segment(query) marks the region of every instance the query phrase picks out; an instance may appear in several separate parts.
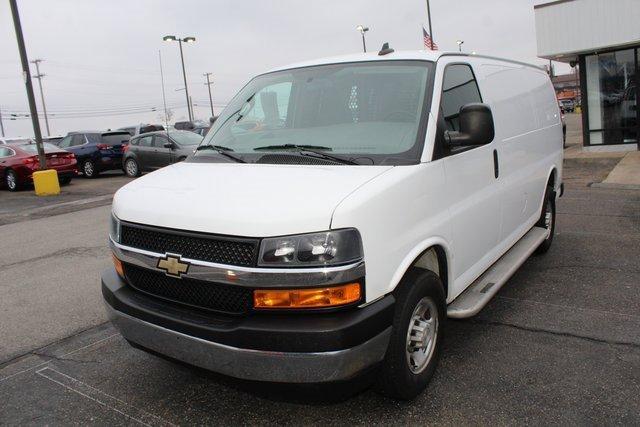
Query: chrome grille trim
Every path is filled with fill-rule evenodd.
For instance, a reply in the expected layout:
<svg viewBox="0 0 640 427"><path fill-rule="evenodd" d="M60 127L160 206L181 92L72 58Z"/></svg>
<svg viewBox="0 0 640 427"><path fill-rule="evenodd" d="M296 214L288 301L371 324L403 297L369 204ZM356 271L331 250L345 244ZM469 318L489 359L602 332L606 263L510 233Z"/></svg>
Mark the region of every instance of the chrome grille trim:
<svg viewBox="0 0 640 427"><path fill-rule="evenodd" d="M314 287L345 283L351 281L359 279L365 276L365 264L363 260L349 265L332 267L298 268L274 268L244 267L219 264L182 257L181 260L191 264L188 273L184 277L200 280L255 288L260 287L265 288L294 287ZM164 258L164 254L129 247L116 243L110 238L109 243L112 250L121 261L157 271L163 271L157 268L158 258Z"/></svg>

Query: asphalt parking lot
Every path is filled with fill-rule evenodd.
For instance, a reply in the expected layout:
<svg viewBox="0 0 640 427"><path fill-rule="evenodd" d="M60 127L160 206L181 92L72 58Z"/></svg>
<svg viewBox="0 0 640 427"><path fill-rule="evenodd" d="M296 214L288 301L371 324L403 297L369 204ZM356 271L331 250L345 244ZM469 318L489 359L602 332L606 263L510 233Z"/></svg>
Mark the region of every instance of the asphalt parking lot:
<svg viewBox="0 0 640 427"><path fill-rule="evenodd" d="M79 179L72 184L92 192L84 198L105 197L104 205L76 204L58 211L27 213L42 206L29 207L21 216L7 211L5 201L18 204L12 193L0 192L0 254L0 425L80 424L147 425L184 424L424 424L452 425L485 424L582 424L597 425L640 424L640 195L639 190L616 190L589 187L590 182L601 182L617 161L612 159L569 160L565 166L566 193L558 203L557 232L553 247L546 255L530 258L486 308L476 318L449 322L442 361L428 390L413 402L401 403L385 399L366 388L367 380L327 387L300 387L240 382L163 360L129 347L107 321L103 311L98 281L99 271L110 264L106 241L109 194L127 179L120 176L93 181ZM102 194L93 194L93 185L104 186Z"/></svg>

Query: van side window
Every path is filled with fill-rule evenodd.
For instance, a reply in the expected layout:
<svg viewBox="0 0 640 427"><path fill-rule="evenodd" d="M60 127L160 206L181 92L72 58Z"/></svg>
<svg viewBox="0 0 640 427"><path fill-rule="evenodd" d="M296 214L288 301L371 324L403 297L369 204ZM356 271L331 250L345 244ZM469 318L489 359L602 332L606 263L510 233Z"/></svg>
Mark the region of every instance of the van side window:
<svg viewBox="0 0 640 427"><path fill-rule="evenodd" d="M449 66L445 69L441 101L441 111L444 117L447 130L454 131L459 131L459 122L458 118L460 109L466 104L483 102L482 100L478 86L470 66L465 64L454 64Z"/></svg>

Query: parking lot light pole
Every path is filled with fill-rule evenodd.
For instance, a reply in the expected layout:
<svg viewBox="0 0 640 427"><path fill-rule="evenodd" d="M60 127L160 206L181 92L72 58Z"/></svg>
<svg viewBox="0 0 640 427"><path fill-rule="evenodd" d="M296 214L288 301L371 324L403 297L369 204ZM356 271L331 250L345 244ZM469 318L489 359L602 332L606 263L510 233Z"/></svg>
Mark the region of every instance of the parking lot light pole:
<svg viewBox="0 0 640 427"><path fill-rule="evenodd" d="M185 90L187 105L189 120L191 122L193 121L193 117L192 112L190 106L190 99L188 89L184 60L183 52L182 43L192 43L196 41L195 37L191 37L179 38L175 36L171 35L163 36L163 40L168 42L171 41L176 41L179 43L179 47L181 60L184 82L185 86Z"/></svg>
<svg viewBox="0 0 640 427"><path fill-rule="evenodd" d="M39 160L40 170L46 170L46 160L42 141L42 137L38 117L31 77L29 68L29 64L20 21L19 13L16 0L9 0L10 4L16 35L23 73L27 94L34 133Z"/></svg>
<svg viewBox="0 0 640 427"><path fill-rule="evenodd" d="M363 50L366 54L366 50L365 33L370 30L369 29L368 27L365 27L361 25L356 26L356 30L360 32L362 37L363 49Z"/></svg>
<svg viewBox="0 0 640 427"><path fill-rule="evenodd" d="M462 40L457 40L456 42L458 46L459 50L459 52L462 52L462 44L464 44L464 41Z"/></svg>

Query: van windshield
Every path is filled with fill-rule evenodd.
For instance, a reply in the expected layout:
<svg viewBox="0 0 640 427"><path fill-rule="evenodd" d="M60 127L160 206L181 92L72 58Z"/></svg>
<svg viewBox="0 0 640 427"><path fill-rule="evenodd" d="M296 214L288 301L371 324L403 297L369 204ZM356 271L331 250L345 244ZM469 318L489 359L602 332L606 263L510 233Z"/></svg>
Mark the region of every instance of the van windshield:
<svg viewBox="0 0 640 427"><path fill-rule="evenodd" d="M427 107L425 100L430 98L428 83L434 63L422 61L379 61L372 62L336 64L293 69L258 76L240 91L216 121L202 144L233 150L235 155L247 162L260 162L262 158L275 152L295 154L299 150L291 146L300 145L334 156L353 160L359 164L408 164L417 162L422 151ZM200 149L195 156L215 156L215 152Z"/></svg>

